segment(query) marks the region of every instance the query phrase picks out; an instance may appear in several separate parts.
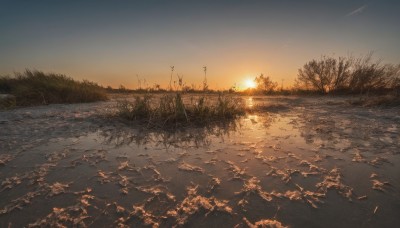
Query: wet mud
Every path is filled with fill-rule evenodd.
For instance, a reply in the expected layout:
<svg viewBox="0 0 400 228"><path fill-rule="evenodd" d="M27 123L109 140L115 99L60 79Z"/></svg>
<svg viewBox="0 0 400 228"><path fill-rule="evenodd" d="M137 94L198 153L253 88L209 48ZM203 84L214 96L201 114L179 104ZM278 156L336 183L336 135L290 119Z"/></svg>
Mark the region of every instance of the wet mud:
<svg viewBox="0 0 400 228"><path fill-rule="evenodd" d="M55 105L17 109L0 112L0 227L225 227L393 227L400 223L400 108L375 108L355 107L348 104L344 98L252 97L246 97L246 104L255 110L235 121L211 124L207 126L177 130L147 130L139 125L108 118L107 113L113 110L115 101L72 105Z"/></svg>

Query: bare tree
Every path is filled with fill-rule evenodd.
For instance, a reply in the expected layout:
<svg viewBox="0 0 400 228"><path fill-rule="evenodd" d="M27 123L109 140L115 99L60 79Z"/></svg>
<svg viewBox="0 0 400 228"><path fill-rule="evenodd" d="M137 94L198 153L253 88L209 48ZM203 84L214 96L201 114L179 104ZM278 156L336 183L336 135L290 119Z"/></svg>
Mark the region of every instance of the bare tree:
<svg viewBox="0 0 400 228"><path fill-rule="evenodd" d="M391 80L390 84L390 88L393 88L395 92L399 95L400 95L400 64L399 64L395 66L393 64L388 70L388 74L392 75L390 76Z"/></svg>
<svg viewBox="0 0 400 228"><path fill-rule="evenodd" d="M161 88L161 86L159 84L155 83L154 85L154 89L155 91L159 91Z"/></svg>
<svg viewBox="0 0 400 228"><path fill-rule="evenodd" d="M302 69L299 69L298 74L297 82L302 85L306 87L311 87L311 89L316 90L322 93L326 93L341 89L345 87L349 79L352 64L352 60L344 57L340 57L337 59L330 57L323 56L320 60L312 60L305 64Z"/></svg>
<svg viewBox="0 0 400 228"><path fill-rule="evenodd" d="M319 60L313 60L305 64L299 71L296 82L300 88L309 89L321 92L322 93L328 93L338 91L344 91L352 93L358 93L381 92L400 87L400 65L386 64L382 64L380 60L376 61L372 61L372 52L360 58L355 58L351 57L347 58L343 57L336 59L332 57L323 57Z"/></svg>
<svg viewBox="0 0 400 228"><path fill-rule="evenodd" d="M260 74L260 76L255 78L254 82L255 81L257 85L257 89L262 91L265 93L270 93L276 89L278 85L278 83L271 80L269 76L265 76L262 74Z"/></svg>
<svg viewBox="0 0 400 228"><path fill-rule="evenodd" d="M381 90L389 87L395 71L394 66L390 64L383 65L380 60L376 61L372 61L372 53L370 53L362 58L355 59L353 69L349 83L349 89L355 92L364 93L368 93L372 90Z"/></svg>

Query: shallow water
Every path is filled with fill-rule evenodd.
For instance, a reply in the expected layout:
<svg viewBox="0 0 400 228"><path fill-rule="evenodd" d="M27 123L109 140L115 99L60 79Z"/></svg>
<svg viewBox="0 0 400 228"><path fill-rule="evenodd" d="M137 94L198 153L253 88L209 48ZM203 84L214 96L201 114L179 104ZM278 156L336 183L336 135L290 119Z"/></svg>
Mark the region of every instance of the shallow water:
<svg viewBox="0 0 400 228"><path fill-rule="evenodd" d="M262 103L272 105L267 111L249 114L236 121L218 124L176 132L144 130L137 126L103 118L100 114L113 107L113 102L72 105L57 105L19 109L0 113L0 176L1 180L0 199L0 227L45 226L89 226L93 227L128 226L245 227L268 225L299 227L392 227L400 223L400 173L399 140L400 108L372 109L350 106L341 98L251 97L246 97L246 104L250 106Z"/></svg>

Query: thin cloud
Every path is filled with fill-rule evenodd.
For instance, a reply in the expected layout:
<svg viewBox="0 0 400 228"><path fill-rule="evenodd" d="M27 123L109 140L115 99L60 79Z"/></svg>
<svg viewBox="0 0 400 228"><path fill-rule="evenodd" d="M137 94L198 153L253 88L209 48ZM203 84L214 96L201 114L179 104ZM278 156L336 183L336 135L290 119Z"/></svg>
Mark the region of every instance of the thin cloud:
<svg viewBox="0 0 400 228"><path fill-rule="evenodd" d="M347 14L346 17L357 15L362 13L367 7L367 5L364 5L360 7Z"/></svg>

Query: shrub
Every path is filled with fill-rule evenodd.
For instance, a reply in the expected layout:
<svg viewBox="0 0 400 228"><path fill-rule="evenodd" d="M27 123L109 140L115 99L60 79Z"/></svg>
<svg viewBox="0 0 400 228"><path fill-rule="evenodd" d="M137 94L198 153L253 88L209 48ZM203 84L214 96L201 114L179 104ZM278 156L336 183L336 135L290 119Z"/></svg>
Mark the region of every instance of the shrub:
<svg viewBox="0 0 400 228"><path fill-rule="evenodd" d="M393 70L393 66L389 64L383 66L379 61L373 62L372 59L372 55L370 54L362 58L356 59L353 64L353 69L350 78L349 82L348 87L352 92L357 93L368 93L371 91L376 91L383 90L389 87L393 76L390 72Z"/></svg>
<svg viewBox="0 0 400 228"><path fill-rule="evenodd" d="M16 99L16 105L20 106L57 103L68 103L91 102L95 101L106 100L107 98L105 91L102 87L94 83L85 80L81 82L76 81L71 78L61 74L45 73L38 71L33 71L27 70L23 73L15 73L14 77L4 76L0 76L0 93L12 94Z"/></svg>
<svg viewBox="0 0 400 228"><path fill-rule="evenodd" d="M312 60L304 65L302 69L299 69L298 75L297 82L301 87L309 87L312 89L324 94L333 91L340 89L346 86L348 80L350 75L350 68L352 63L351 59L340 57L336 59L332 57L327 57L323 56L320 60Z"/></svg>
<svg viewBox="0 0 400 228"><path fill-rule="evenodd" d="M372 54L369 54L364 57L358 58L348 58L340 57L336 59L332 57L323 57L319 60L313 60L305 64L302 69L300 69L296 80L298 89L303 89L316 91L323 94L330 93L357 93L361 94L378 93L382 94L392 91L398 91L400 87L400 65L387 64L383 65L380 61L372 61Z"/></svg>
<svg viewBox="0 0 400 228"><path fill-rule="evenodd" d="M277 83L272 81L269 76L265 76L265 78L263 74L262 74L258 77L256 77L254 81L256 82L257 86L257 90L262 92L266 94L269 94L273 92L277 87L278 86Z"/></svg>
<svg viewBox="0 0 400 228"><path fill-rule="evenodd" d="M133 102L130 102L126 100L120 101L117 104L117 108L119 111L119 115L124 118L130 120L135 120L139 118L149 117L148 116L148 115L151 109L150 107L150 103L151 97L147 95L143 97L137 96L135 97Z"/></svg>
<svg viewBox="0 0 400 228"><path fill-rule="evenodd" d="M0 94L0 109L5 109L14 108L12 107L16 106L16 101L15 96L7 94Z"/></svg>

